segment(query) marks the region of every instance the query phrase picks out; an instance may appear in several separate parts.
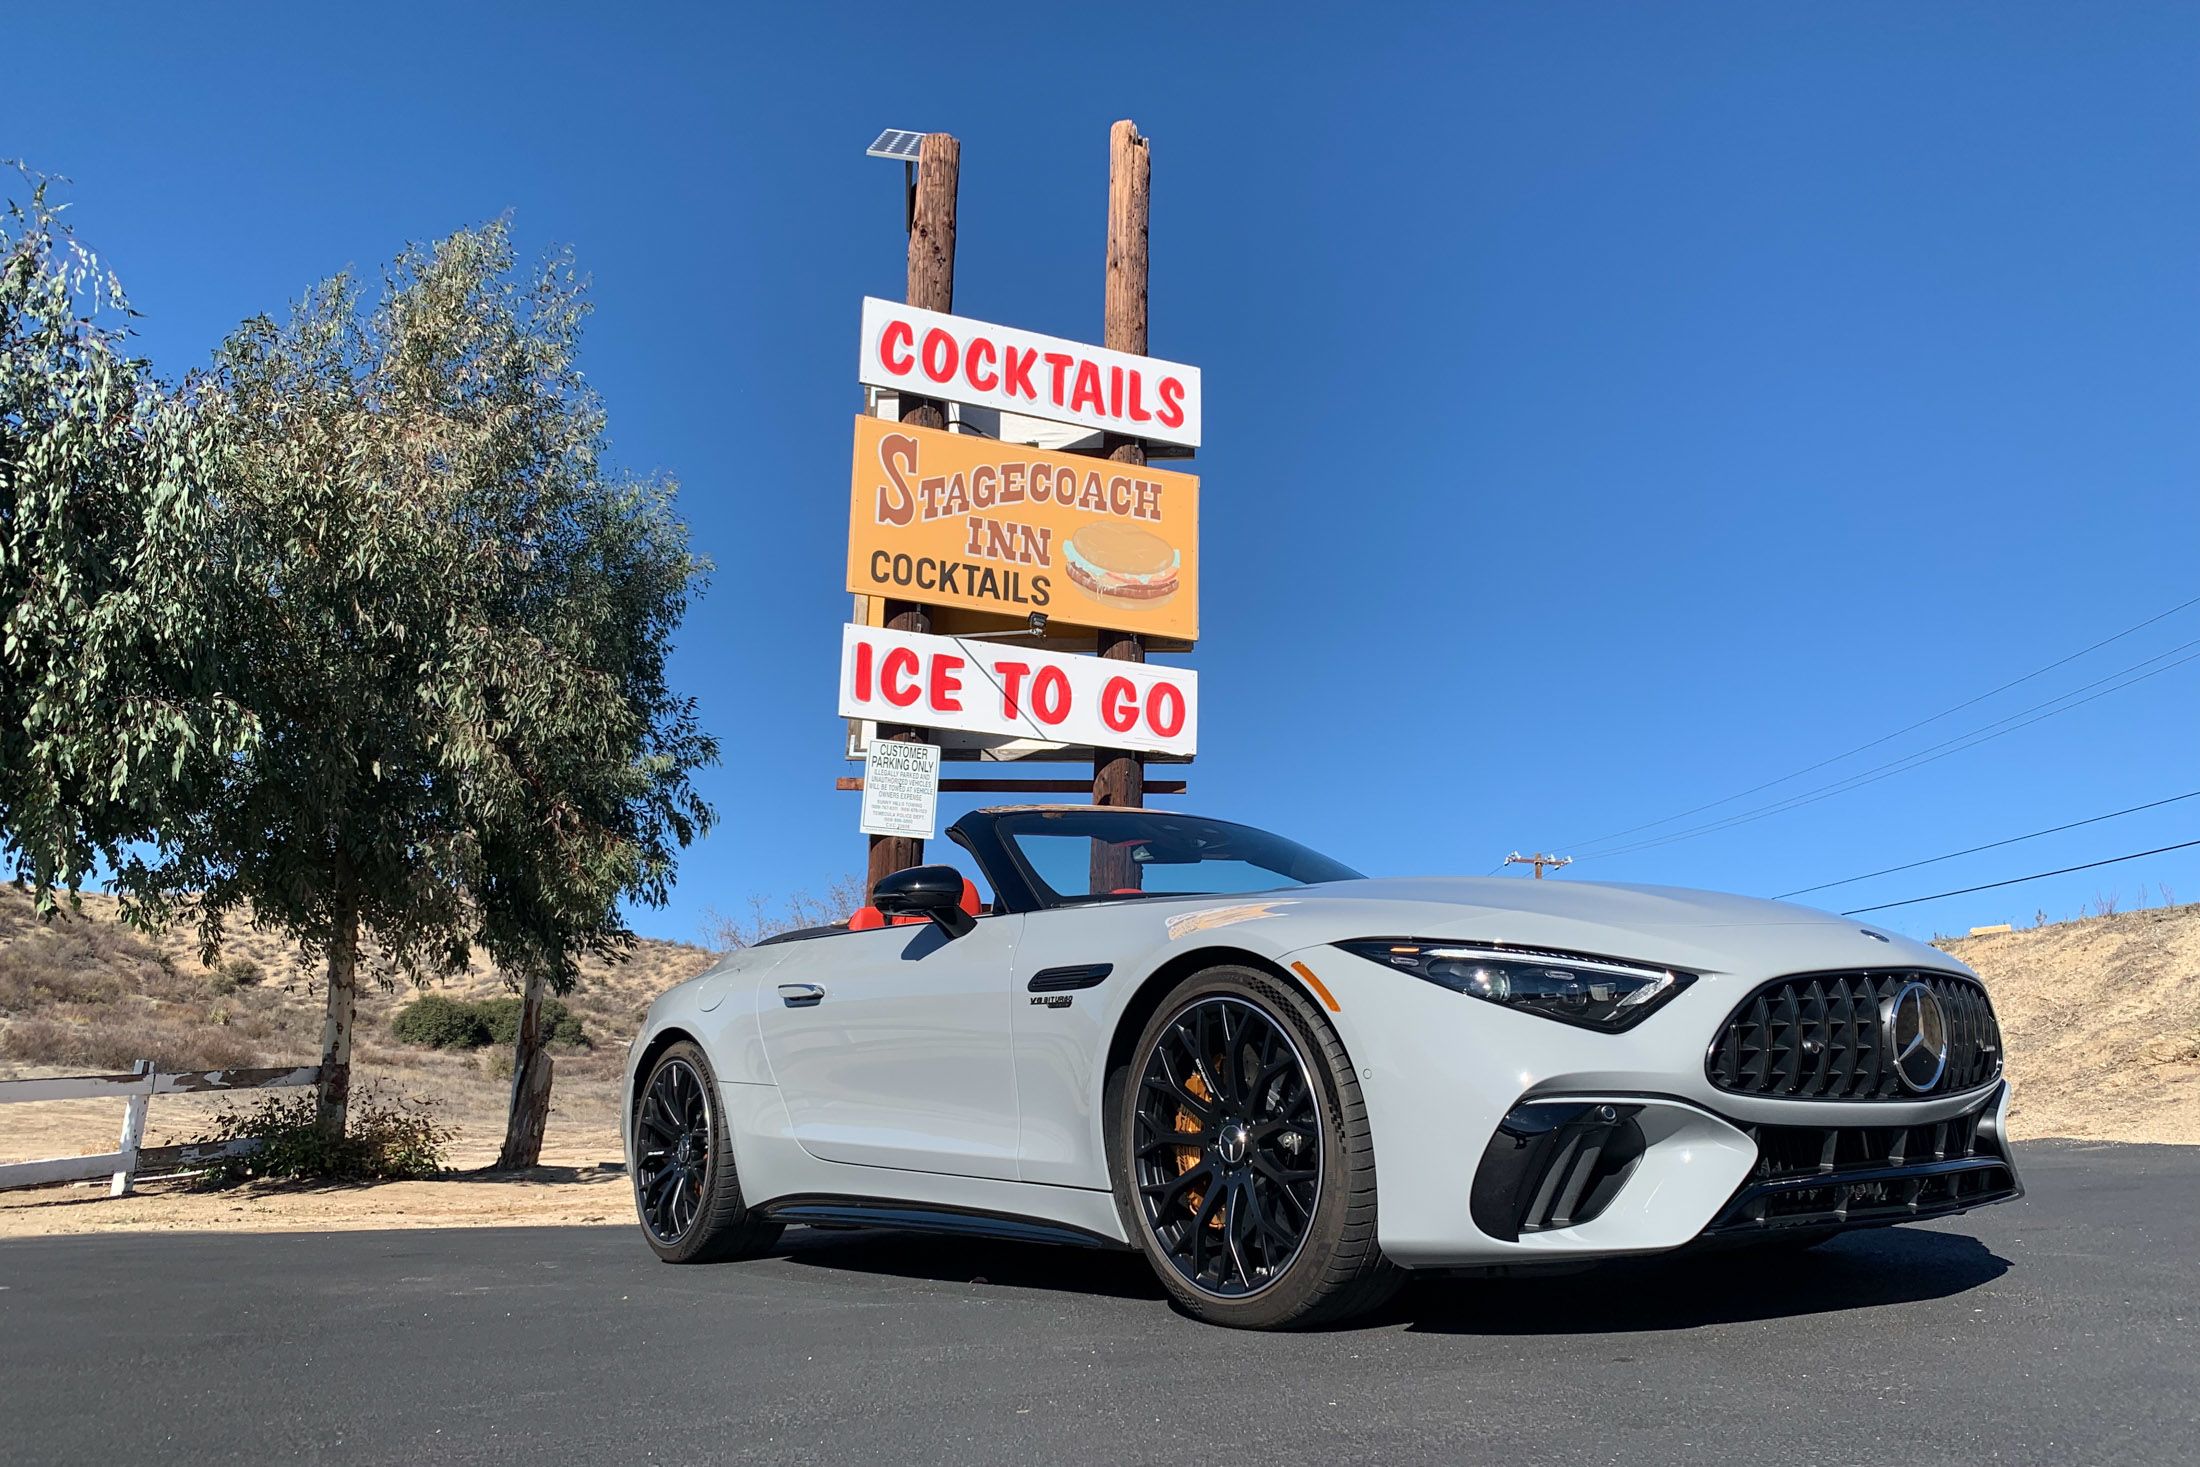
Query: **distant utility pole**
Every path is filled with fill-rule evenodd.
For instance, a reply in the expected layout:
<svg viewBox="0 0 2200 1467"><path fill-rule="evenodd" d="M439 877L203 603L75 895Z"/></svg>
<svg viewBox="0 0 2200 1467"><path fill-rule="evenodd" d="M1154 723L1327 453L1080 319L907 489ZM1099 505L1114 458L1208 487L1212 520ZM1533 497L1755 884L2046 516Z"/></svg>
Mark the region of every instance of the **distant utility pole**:
<svg viewBox="0 0 2200 1467"><path fill-rule="evenodd" d="M1555 871L1571 863L1573 858L1542 854L1524 855L1516 850L1506 858L1504 865L1533 865L1535 879L1542 879L1546 865Z"/></svg>
<svg viewBox="0 0 2200 1467"><path fill-rule="evenodd" d="M951 135L933 132L923 137L910 199L906 304L943 313L952 313L956 247L959 141ZM871 836L867 862L866 895L887 874L924 862L924 841L899 836ZM883 609L885 626L896 631L923 633L931 631L930 609L918 602L888 599ZM904 393L900 405L900 420L922 427L945 430L948 422L944 403ZM927 733L919 728L878 728L877 738L924 742Z"/></svg>

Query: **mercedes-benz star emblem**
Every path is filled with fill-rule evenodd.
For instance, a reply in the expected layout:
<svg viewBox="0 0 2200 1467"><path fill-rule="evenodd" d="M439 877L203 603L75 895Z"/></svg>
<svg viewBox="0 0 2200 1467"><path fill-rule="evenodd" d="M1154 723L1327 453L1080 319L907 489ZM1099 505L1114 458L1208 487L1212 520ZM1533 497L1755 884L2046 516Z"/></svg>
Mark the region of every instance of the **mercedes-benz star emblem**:
<svg viewBox="0 0 2200 1467"><path fill-rule="evenodd" d="M1892 1051L1895 1068L1903 1085L1914 1093L1926 1093L1938 1085L1950 1056L1946 1018L1938 998L1926 983L1914 981L1905 984L1886 1003L1882 1013L1882 1030Z"/></svg>

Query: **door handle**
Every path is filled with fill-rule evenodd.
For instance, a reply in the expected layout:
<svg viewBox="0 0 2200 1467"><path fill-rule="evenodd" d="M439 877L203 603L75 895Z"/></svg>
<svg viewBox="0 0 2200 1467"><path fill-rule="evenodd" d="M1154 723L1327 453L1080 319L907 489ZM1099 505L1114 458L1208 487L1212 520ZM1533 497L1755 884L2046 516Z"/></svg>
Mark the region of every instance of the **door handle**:
<svg viewBox="0 0 2200 1467"><path fill-rule="evenodd" d="M778 991L786 1007L813 1007L820 1003L825 995L825 990L821 985L809 983L778 984Z"/></svg>

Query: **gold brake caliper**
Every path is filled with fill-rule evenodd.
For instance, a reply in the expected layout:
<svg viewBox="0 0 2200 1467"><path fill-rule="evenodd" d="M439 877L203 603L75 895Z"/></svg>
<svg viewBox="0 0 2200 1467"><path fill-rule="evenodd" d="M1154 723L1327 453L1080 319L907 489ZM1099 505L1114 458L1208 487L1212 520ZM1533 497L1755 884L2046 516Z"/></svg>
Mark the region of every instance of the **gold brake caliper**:
<svg viewBox="0 0 2200 1467"><path fill-rule="evenodd" d="M1195 1071L1186 1080L1184 1088L1203 1102L1213 1102L1213 1094L1200 1074ZM1182 1176L1198 1165L1201 1148L1188 1146L1177 1150L1178 1175ZM1174 1128L1176 1132L1196 1134L1203 1129L1199 1121L1188 1109L1180 1108L1174 1121ZM1195 1219L1203 1205L1204 1194L1197 1189L1186 1193L1186 1204ZM1220 1230L1225 1222L1219 1208L1208 1224L1211 1229Z"/></svg>

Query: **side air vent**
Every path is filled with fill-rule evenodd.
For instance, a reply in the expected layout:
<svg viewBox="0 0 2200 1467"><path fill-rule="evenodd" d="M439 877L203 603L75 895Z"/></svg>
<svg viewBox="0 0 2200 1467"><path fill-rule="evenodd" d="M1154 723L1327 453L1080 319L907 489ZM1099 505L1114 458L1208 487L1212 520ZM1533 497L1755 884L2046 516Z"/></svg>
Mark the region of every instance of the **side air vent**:
<svg viewBox="0 0 2200 1467"><path fill-rule="evenodd" d="M1050 993L1077 990L1096 986L1107 978L1112 971L1112 965L1107 963L1084 964L1053 967L1039 970L1028 981L1027 988L1030 993Z"/></svg>
<svg viewBox="0 0 2200 1467"><path fill-rule="evenodd" d="M1523 1234L1573 1226L1593 1220L1609 1205L1645 1151L1645 1139L1637 1121L1639 1106L1572 1101L1523 1103L1508 1113L1486 1147L1472 1186L1469 1209L1477 1227L1491 1237L1514 1242Z"/></svg>

